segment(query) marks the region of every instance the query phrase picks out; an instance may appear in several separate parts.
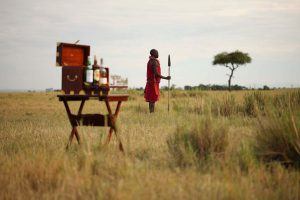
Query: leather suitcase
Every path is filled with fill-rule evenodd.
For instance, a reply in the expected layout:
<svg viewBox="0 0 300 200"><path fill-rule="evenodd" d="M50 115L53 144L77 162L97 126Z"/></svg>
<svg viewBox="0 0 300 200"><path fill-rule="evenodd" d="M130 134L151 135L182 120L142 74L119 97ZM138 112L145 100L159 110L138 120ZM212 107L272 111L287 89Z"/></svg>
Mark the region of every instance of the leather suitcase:
<svg viewBox="0 0 300 200"><path fill-rule="evenodd" d="M83 84L84 68L87 64L87 60L89 55L90 55L90 46L84 45L73 44L65 43L57 43L56 58L56 65L62 67L62 89L65 94L79 94L83 88Z"/></svg>
<svg viewBox="0 0 300 200"><path fill-rule="evenodd" d="M84 45L73 44L65 43L57 43L56 58L56 66L60 66L65 67L65 66L78 67L87 66L87 59L90 54L90 46Z"/></svg>
<svg viewBox="0 0 300 200"><path fill-rule="evenodd" d="M72 66L68 67L63 67L62 70L62 90L63 90L65 94L79 94L83 89L83 67L75 67Z"/></svg>

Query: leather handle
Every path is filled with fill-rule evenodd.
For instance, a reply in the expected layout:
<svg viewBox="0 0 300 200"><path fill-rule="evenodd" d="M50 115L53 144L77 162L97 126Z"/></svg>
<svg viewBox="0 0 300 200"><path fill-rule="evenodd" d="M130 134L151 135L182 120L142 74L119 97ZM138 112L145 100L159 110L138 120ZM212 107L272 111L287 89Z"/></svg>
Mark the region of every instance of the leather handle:
<svg viewBox="0 0 300 200"><path fill-rule="evenodd" d="M67 75L67 80L71 82L75 82L78 78L78 76L76 74L72 80L70 77L70 75Z"/></svg>

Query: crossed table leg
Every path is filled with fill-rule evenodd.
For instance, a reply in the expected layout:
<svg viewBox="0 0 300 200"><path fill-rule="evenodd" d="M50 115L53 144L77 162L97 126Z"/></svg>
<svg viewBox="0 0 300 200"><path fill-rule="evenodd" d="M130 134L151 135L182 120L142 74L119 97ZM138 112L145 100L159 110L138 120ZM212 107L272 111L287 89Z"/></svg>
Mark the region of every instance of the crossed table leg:
<svg viewBox="0 0 300 200"><path fill-rule="evenodd" d="M116 122L120 109L120 108L122 101L118 101L116 109L114 113L112 113L112 110L108 99L104 99L108 113L108 120L106 120L104 115L95 114L93 115L82 115L82 111L85 103L85 99L81 100L81 102L77 115L72 114L69 107L68 103L66 99L61 100L63 101L71 126L72 124L72 129L66 149L68 149L71 144L75 134L75 136L79 145L80 143L80 139L79 134L77 130L77 126L79 126L82 122L82 125L106 126L110 127L108 136L106 140L105 144L108 144L111 139L113 131L119 143L119 150L123 152L124 152L124 149L120 138L118 135L117 131Z"/></svg>
<svg viewBox="0 0 300 200"><path fill-rule="evenodd" d="M111 122L111 124L108 137L107 136L106 144L108 144L109 143L111 139L112 133L114 131L116 137L119 142L119 147L120 151L124 152L123 146L121 140L118 135L117 131L116 122L118 116L119 110L120 112L121 101L118 101L116 109L114 114L112 114L112 111L108 100L106 98L105 102L107 109L109 113L109 117Z"/></svg>

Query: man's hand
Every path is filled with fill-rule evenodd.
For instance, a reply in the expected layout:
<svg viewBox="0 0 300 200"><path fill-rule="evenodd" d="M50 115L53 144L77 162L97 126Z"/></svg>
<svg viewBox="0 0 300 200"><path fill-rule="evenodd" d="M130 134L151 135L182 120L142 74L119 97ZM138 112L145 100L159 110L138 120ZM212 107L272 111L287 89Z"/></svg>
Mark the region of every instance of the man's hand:
<svg viewBox="0 0 300 200"><path fill-rule="evenodd" d="M164 78L167 80L171 80L171 76L168 76Z"/></svg>

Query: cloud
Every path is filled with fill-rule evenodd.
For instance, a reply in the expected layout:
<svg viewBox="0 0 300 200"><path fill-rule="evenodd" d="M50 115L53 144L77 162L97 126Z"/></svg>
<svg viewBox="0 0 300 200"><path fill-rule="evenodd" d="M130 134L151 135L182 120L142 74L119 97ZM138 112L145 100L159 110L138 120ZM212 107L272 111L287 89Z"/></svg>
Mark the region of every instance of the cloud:
<svg viewBox="0 0 300 200"><path fill-rule="evenodd" d="M80 38L81 43L91 45L92 53L104 58L106 64L112 67L112 73L120 74L129 77L131 86L143 86L145 81L145 68L149 49L154 48L159 49L163 65L168 54L172 54L174 66L179 66L173 70L175 76L181 76L173 80L176 85L197 84L201 82L219 82L224 75L223 71L211 67L212 56L221 51L232 51L238 49L248 52L255 59L251 66L253 77L257 72L262 78L254 82L269 80L270 74L260 74L259 68L269 62L276 68L271 76L278 77L279 73L291 78L295 72L294 68L289 70L276 63L284 63L293 67L300 64L297 54L300 50L300 2L296 0L283 1L279 0L254 0L200 1L194 0L182 1L178 0L168 1L142 1L137 0L117 1L102 1L94 0L83 2L78 0L66 1L37 1L33 0L23 1L22 0L0 1L0 41L2 45L0 52L0 65L2 71L0 75L0 89L9 88L31 88L60 87L60 68L53 67L55 58L55 46L57 41L74 42ZM246 76L240 82L249 83L252 79ZM300 83L295 77L291 81ZM32 76L32 72L39 74L39 76ZM12 81L11 77L15 77L16 81ZM286 81L290 81L287 77Z"/></svg>

